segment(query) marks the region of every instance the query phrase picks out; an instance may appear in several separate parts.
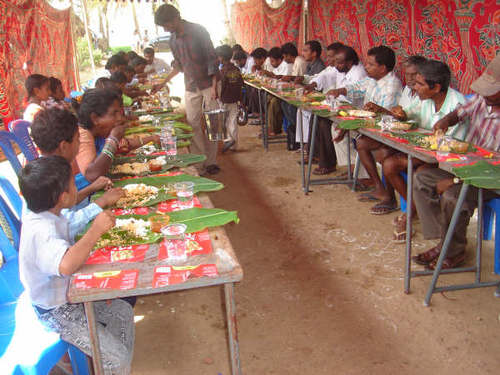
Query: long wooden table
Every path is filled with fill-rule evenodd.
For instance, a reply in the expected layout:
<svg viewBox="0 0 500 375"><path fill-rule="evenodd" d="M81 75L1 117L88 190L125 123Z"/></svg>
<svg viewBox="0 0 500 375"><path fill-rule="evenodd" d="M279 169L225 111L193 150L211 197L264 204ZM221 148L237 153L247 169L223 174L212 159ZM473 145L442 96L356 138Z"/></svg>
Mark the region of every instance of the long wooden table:
<svg viewBox="0 0 500 375"><path fill-rule="evenodd" d="M243 277L243 271L224 228L217 227L209 229L213 252L207 255L200 255L189 258L185 265L216 264L219 273L217 277L207 277L193 278L181 283L157 288L153 288L153 278L155 266L170 264L165 260L158 260L158 244L151 246L147 252L143 262L133 263L120 263L85 265L80 269L78 273L88 273L134 269L139 270L137 286L133 289L127 290L105 289L79 289L74 287L73 281L75 276L72 277L67 293L68 299L71 303L84 303L88 324L92 349L92 358L95 371L97 375L103 374L100 349L93 304L96 301L134 296L141 296L221 285L224 290L224 295L232 374L241 375L241 370L237 329L236 308L234 296L234 283L241 281ZM213 204L205 193L199 196L202 207L213 208ZM182 170L188 173L195 174L194 168L190 167Z"/></svg>
<svg viewBox="0 0 500 375"><path fill-rule="evenodd" d="M446 256L453 232L469 186L467 184L463 184L459 199L455 208L455 212L449 226L438 262L435 271L425 270L411 271L412 225L413 181L413 157L431 164L438 164L441 169L451 172L456 163L441 163L433 156L408 143L402 143L392 138L385 136L382 131L361 128L356 131L361 134L406 154L408 158L407 177L407 203L406 244L404 274L404 292L409 294L410 290L411 277L433 276L424 303L428 307L433 293L444 291L496 286L500 289L500 282L496 281L486 282L481 281L482 218L482 192L480 188L478 199L478 222L476 256L476 266L442 270L442 264ZM311 184L352 183L352 190L355 190L360 161L356 158L354 177L351 177L350 159L351 133L347 130L348 144L348 178L342 181L337 178L311 180L312 158L313 158L318 118L318 114L313 114L313 123L310 140L310 147L306 173L305 169L303 141L301 142L302 158L302 185L305 195L310 192L309 188ZM463 272L475 272L475 281L469 284L457 285L452 285L444 287L435 287L440 274L462 273ZM270 89L245 82L253 87L275 96L288 103L289 99ZM331 121L334 125L342 119L335 116L324 117ZM474 162L474 157L468 162ZM476 160L482 160L479 156ZM300 112L302 109L297 107Z"/></svg>

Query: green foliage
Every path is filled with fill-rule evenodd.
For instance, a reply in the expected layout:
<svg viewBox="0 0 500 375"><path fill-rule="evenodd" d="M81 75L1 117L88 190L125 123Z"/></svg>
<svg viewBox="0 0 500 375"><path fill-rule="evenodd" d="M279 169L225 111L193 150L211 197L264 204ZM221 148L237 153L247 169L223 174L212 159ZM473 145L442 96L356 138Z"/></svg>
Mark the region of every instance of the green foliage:
<svg viewBox="0 0 500 375"><path fill-rule="evenodd" d="M81 70L88 68L91 64L90 63L90 56L87 41L85 37L79 37L76 42L77 55L78 59L79 66ZM97 49L92 46L92 50L94 59L94 64L99 65L103 58L103 52L99 49Z"/></svg>
<svg viewBox="0 0 500 375"><path fill-rule="evenodd" d="M129 46L117 46L115 47L110 47L109 52L113 55L121 51L128 52L132 50L133 49Z"/></svg>

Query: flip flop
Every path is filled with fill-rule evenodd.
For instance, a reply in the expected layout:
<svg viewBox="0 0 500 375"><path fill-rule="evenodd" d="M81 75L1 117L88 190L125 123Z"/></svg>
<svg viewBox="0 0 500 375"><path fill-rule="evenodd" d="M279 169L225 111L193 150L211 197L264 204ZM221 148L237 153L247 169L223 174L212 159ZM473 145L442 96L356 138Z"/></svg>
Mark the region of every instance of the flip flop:
<svg viewBox="0 0 500 375"><path fill-rule="evenodd" d="M370 193L363 193L359 195L358 200L360 202L377 202L381 200Z"/></svg>
<svg viewBox="0 0 500 375"><path fill-rule="evenodd" d="M369 212L374 215L384 215L399 210L399 208L396 203L397 202L380 202L371 208Z"/></svg>

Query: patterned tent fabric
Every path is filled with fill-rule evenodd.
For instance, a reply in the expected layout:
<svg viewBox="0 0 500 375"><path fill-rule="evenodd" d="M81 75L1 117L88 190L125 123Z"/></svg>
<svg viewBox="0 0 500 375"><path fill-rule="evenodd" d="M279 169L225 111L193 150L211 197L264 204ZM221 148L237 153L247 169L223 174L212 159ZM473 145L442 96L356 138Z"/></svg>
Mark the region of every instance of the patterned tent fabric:
<svg viewBox="0 0 500 375"><path fill-rule="evenodd" d="M280 46L286 42L299 40L301 22L302 0L287 0L284 5L276 9L269 7L264 0L248 0L248 1L235 3L232 7L232 26L235 37L238 42L247 51L252 51L254 48L261 47L269 49L275 46Z"/></svg>
<svg viewBox="0 0 500 375"><path fill-rule="evenodd" d="M394 49L398 57L398 68L406 56L417 54L446 62L455 76L454 86L464 93L470 93L470 83L477 78L500 48L500 10L497 0L331 0L309 0L310 13L308 34L310 39L319 39L325 44L338 40L352 46L364 57L370 47L382 44L387 45Z"/></svg>
<svg viewBox="0 0 500 375"><path fill-rule="evenodd" d="M76 87L76 77L73 62L73 54L70 18L70 10L59 11L47 4L45 0L0 0L0 64L0 118L6 122L21 115L23 110L23 102L26 96L24 85L25 78L31 73L38 73L59 78L63 83L66 92Z"/></svg>
<svg viewBox="0 0 500 375"><path fill-rule="evenodd" d="M409 55L417 54L447 62L455 76L452 85L464 93L470 93L470 83L479 76L487 64L500 51L500 10L497 0L308 0L307 39L319 39L325 47L336 40L354 47L363 59L371 47L382 44L388 45L395 50L398 57L397 71L400 71L401 62ZM258 46L268 47L292 40L299 41L299 32L303 27L300 15L300 0L287 0L283 6L277 9L270 9L263 0L249 0L243 3L237 3L233 6L232 20L236 38L247 51Z"/></svg>

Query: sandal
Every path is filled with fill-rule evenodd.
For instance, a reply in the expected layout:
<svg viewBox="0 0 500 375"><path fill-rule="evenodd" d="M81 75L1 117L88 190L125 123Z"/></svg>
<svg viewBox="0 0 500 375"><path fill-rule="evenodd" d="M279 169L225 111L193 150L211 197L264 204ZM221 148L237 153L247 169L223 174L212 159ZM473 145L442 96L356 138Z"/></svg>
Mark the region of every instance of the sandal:
<svg viewBox="0 0 500 375"><path fill-rule="evenodd" d="M436 259L438 258L441 250L440 244L424 252L412 257L412 261L420 265L428 266L426 265L428 265Z"/></svg>
<svg viewBox="0 0 500 375"><path fill-rule="evenodd" d="M462 265L465 261L465 252L462 253L453 257L448 257L444 259L441 270L456 268ZM434 270L437 266L438 258L435 258L432 262L427 265L427 266L430 270Z"/></svg>
<svg viewBox="0 0 500 375"><path fill-rule="evenodd" d="M399 210L399 208L396 201L391 201L389 202L381 202L372 207L369 212L374 215L384 215Z"/></svg>
<svg viewBox="0 0 500 375"><path fill-rule="evenodd" d="M381 200L370 193L363 193L358 196L358 201L361 202L377 202Z"/></svg>
<svg viewBox="0 0 500 375"><path fill-rule="evenodd" d="M403 220L403 215L400 215L393 222L393 225L396 221L395 228L393 234L393 243L399 244L404 243L405 243L407 238L406 225L406 220ZM412 236L414 236L416 232L414 227L412 227Z"/></svg>
<svg viewBox="0 0 500 375"><path fill-rule="evenodd" d="M312 173L315 175L326 175L332 173L336 171L336 168L334 167L330 168L318 167L314 169Z"/></svg>

